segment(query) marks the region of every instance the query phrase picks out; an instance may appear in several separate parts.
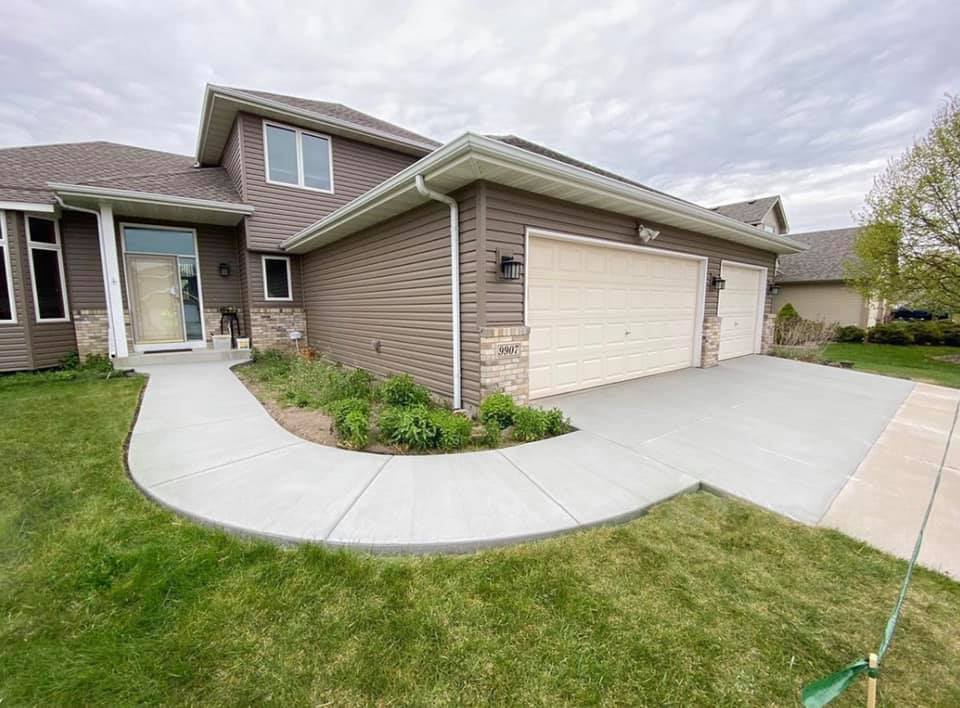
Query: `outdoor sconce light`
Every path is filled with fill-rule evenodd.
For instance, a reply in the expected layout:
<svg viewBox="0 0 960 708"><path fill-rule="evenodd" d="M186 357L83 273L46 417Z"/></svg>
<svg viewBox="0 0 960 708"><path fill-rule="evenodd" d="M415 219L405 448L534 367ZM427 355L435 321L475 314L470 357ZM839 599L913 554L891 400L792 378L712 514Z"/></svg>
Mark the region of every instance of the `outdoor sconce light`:
<svg viewBox="0 0 960 708"><path fill-rule="evenodd" d="M498 264L499 276L502 280L516 281L521 279L522 261L518 259L513 255L503 255L498 248L496 254L496 260Z"/></svg>
<svg viewBox="0 0 960 708"><path fill-rule="evenodd" d="M222 277L228 277L230 274L230 269L229 264L225 263L219 263L219 275Z"/></svg>
<svg viewBox="0 0 960 708"><path fill-rule="evenodd" d="M723 278L719 276L715 276L712 282L715 289L720 290L725 289L726 282Z"/></svg>
<svg viewBox="0 0 960 708"><path fill-rule="evenodd" d="M780 287L776 285L770 285L769 289L769 293L774 296L778 295L780 292Z"/></svg>

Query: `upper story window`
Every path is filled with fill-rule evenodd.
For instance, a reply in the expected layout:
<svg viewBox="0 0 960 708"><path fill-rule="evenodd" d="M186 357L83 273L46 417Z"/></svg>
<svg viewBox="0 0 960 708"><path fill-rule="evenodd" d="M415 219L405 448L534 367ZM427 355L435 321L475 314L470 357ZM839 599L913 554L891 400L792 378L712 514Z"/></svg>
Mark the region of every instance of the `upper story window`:
<svg viewBox="0 0 960 708"><path fill-rule="evenodd" d="M64 322L69 320L60 234L57 221L46 218L26 216L28 244L30 255L30 272L33 292L36 322Z"/></svg>
<svg viewBox="0 0 960 708"><path fill-rule="evenodd" d="M331 139L327 136L309 132L301 129L264 121L264 145L266 182L280 184L333 193L333 181Z"/></svg>
<svg viewBox="0 0 960 708"><path fill-rule="evenodd" d="M12 283L12 276L9 243L7 235L6 217L5 212L0 211L0 323L16 323L16 311Z"/></svg>

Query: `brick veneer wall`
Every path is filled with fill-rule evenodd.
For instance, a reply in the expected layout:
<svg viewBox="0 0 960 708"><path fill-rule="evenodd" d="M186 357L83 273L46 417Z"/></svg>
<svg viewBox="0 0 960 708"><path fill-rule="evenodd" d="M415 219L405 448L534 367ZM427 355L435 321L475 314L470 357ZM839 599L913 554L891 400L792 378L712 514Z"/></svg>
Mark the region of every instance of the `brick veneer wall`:
<svg viewBox="0 0 960 708"><path fill-rule="evenodd" d="M719 362L719 351L721 318L718 316L708 316L704 317L702 333L701 368L708 368L717 366Z"/></svg>
<svg viewBox="0 0 960 708"><path fill-rule="evenodd" d="M295 348L295 343L289 339L289 332L294 330L302 332L301 347L305 346L307 337L305 310L300 307L261 307L250 309L250 334L252 346L262 349L280 349Z"/></svg>
<svg viewBox="0 0 960 708"><path fill-rule="evenodd" d="M529 391L529 328L522 326L517 327L486 327L481 330L480 339L480 390L481 400L490 394L499 391L510 394L516 402L523 404L527 402ZM517 353L510 352L511 345L519 345Z"/></svg>
<svg viewBox="0 0 960 708"><path fill-rule="evenodd" d="M79 309L72 312L78 353L82 361L91 355L107 355L109 346L109 317L106 309Z"/></svg>
<svg viewBox="0 0 960 708"><path fill-rule="evenodd" d="M771 313L764 315L763 328L761 342L761 353L768 354L771 350L774 343L774 337L776 318L776 314Z"/></svg>

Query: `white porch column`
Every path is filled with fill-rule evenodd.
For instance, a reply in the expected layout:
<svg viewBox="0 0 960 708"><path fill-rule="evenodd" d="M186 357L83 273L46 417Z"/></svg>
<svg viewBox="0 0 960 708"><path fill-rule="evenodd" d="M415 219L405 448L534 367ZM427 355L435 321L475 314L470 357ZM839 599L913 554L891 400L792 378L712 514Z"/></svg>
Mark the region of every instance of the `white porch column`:
<svg viewBox="0 0 960 708"><path fill-rule="evenodd" d="M109 337L110 353L116 357L127 357L129 353L127 343L120 275L120 267L117 249L115 227L112 206L106 203L101 203L99 209L99 237L104 276L105 293L109 322Z"/></svg>

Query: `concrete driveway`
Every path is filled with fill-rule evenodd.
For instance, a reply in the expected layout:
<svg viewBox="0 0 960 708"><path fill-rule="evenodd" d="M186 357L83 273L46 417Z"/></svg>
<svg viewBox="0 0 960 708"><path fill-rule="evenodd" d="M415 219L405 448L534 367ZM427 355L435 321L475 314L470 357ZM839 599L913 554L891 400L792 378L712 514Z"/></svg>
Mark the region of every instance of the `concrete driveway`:
<svg viewBox="0 0 960 708"><path fill-rule="evenodd" d="M915 385L909 381L768 357L752 356L723 362L718 369L688 369L578 393L544 399L537 404L561 407L580 428L665 464L723 493L731 494L811 525L819 522Z"/></svg>

